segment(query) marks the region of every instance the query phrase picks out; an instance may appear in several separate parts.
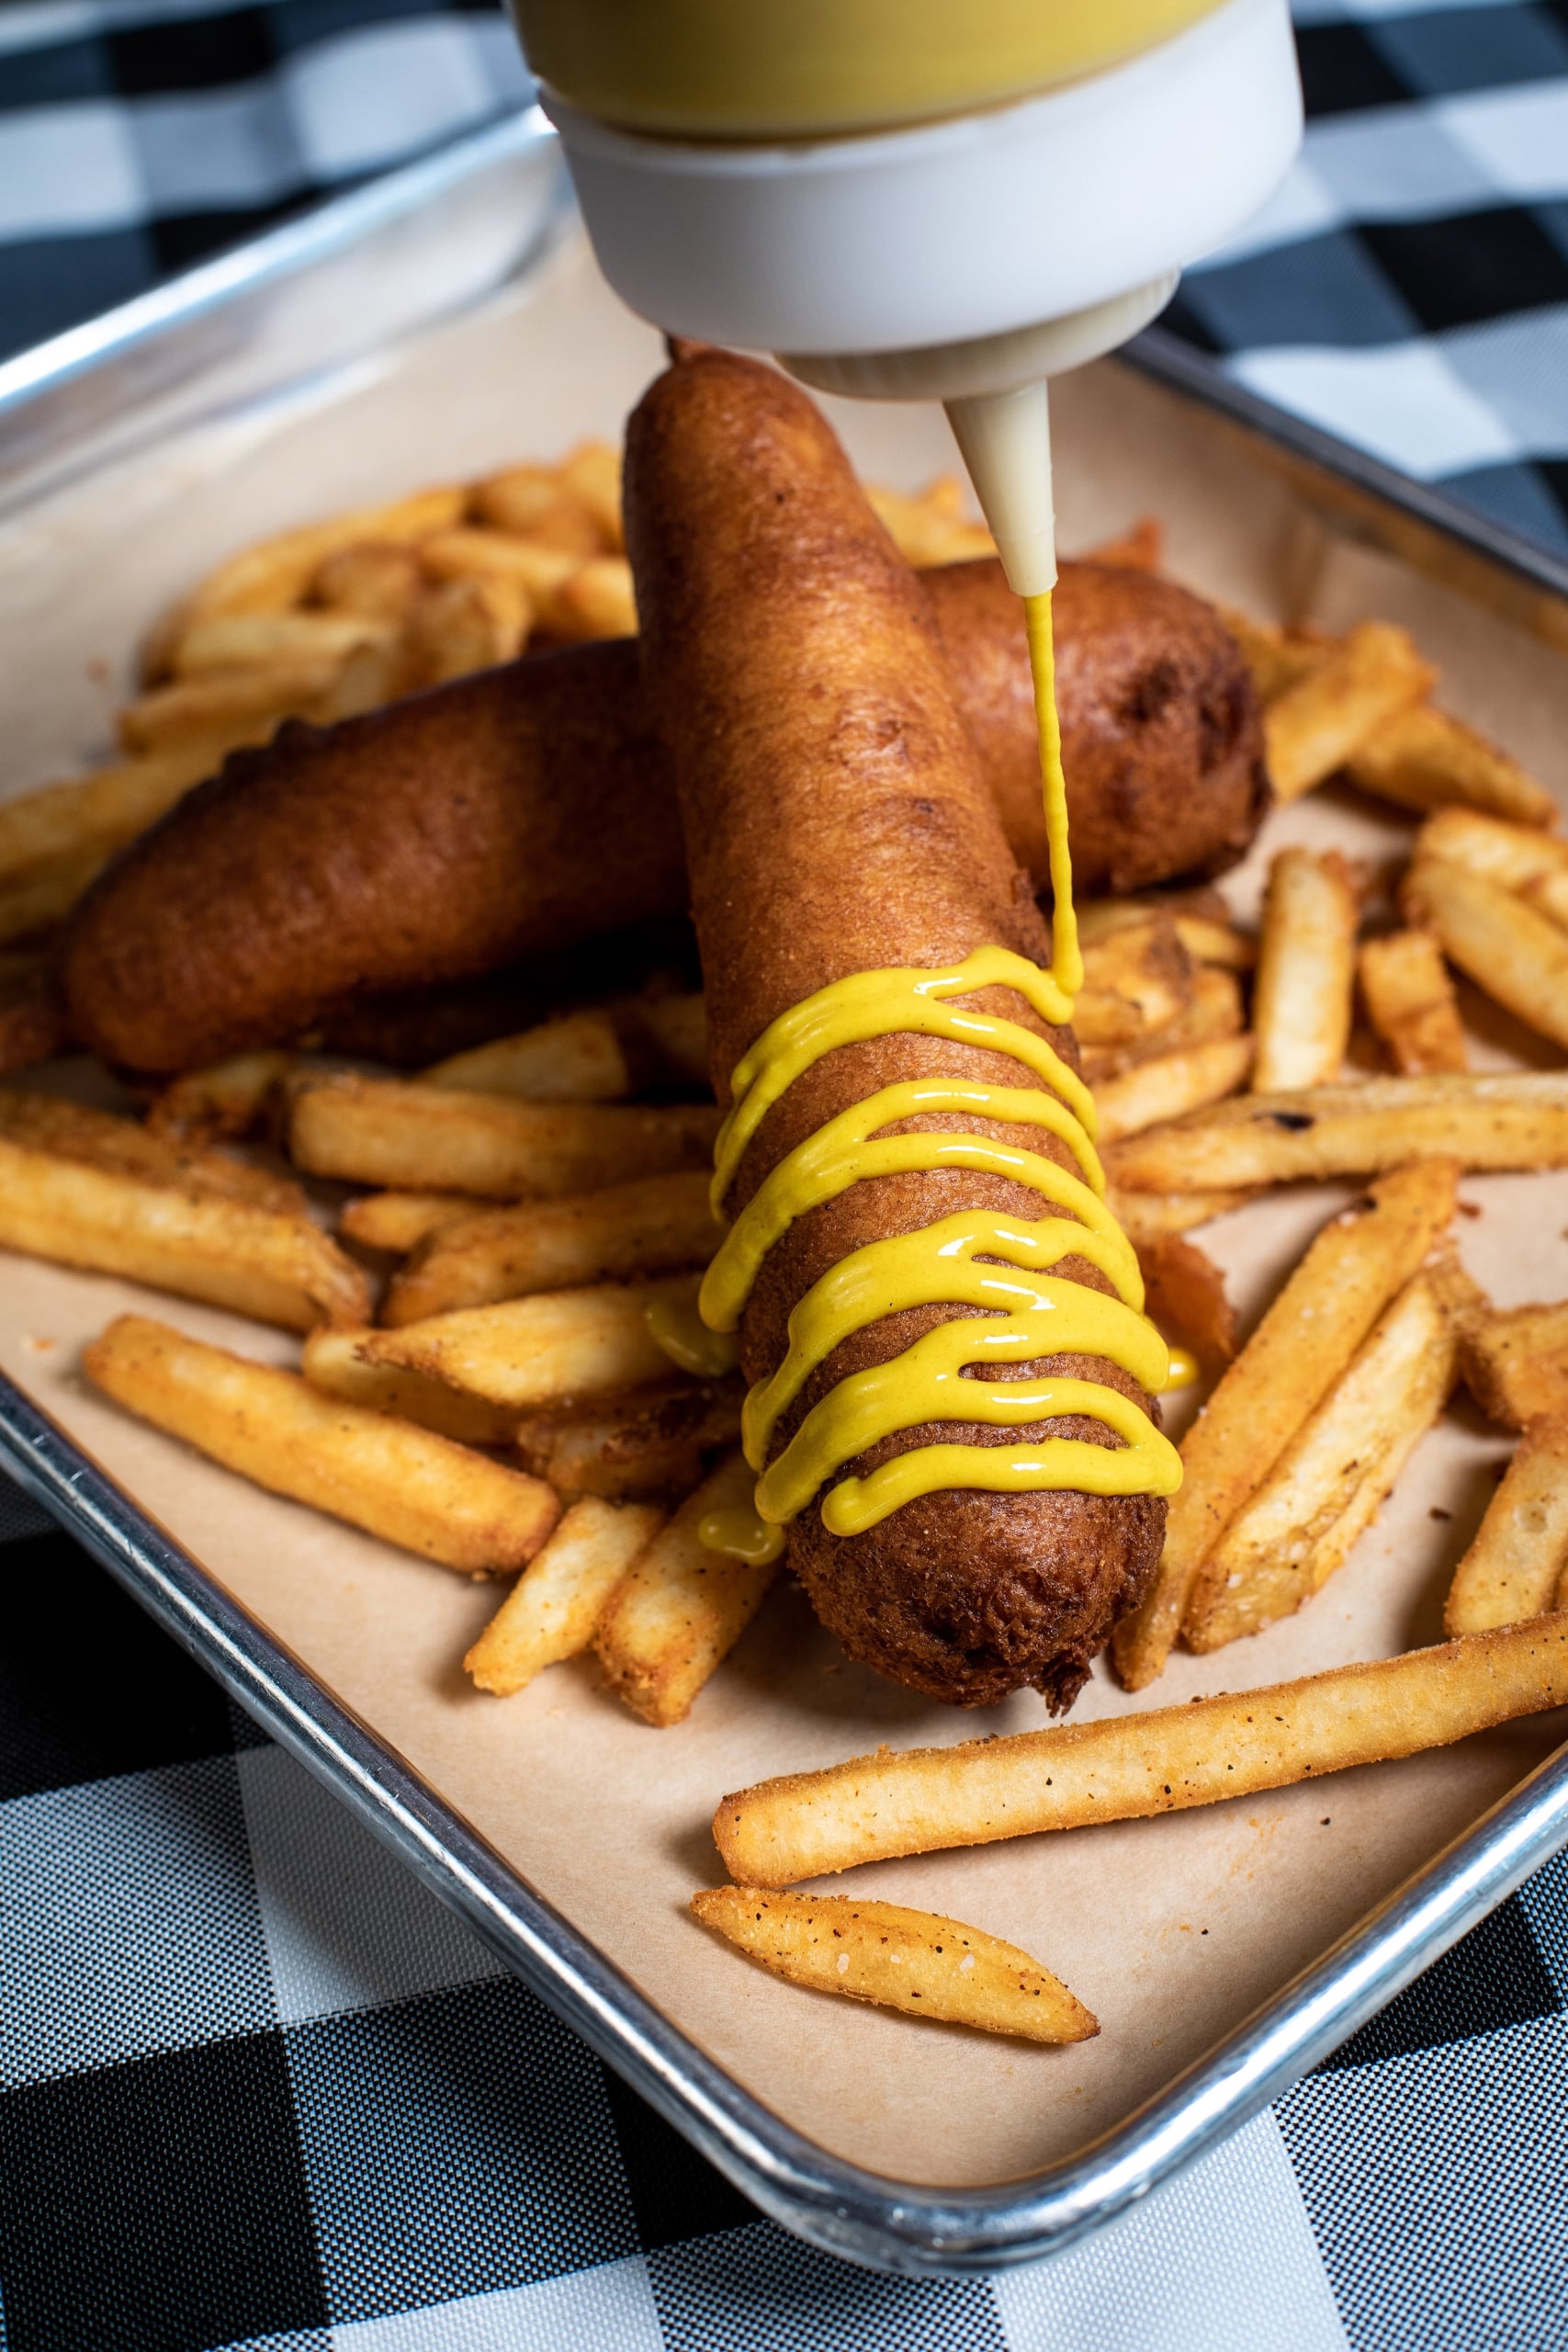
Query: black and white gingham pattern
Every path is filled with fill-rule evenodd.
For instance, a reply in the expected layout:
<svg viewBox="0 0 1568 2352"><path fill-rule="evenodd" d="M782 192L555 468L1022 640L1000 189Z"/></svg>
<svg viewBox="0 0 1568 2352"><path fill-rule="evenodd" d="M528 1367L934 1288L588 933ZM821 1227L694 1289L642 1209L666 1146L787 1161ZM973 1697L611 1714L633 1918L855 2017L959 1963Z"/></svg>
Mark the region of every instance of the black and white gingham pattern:
<svg viewBox="0 0 1568 2352"><path fill-rule="evenodd" d="M82 1553L0 1481L0 1561L8 1604L0 1625L0 2346L6 2352L1532 2352L1568 2343L1568 1859L1554 1863L1272 2112L1095 2240L1048 2263L988 2280L902 2282L852 2270L796 2245L753 2211L559 2024L282 1751L265 1740Z"/></svg>

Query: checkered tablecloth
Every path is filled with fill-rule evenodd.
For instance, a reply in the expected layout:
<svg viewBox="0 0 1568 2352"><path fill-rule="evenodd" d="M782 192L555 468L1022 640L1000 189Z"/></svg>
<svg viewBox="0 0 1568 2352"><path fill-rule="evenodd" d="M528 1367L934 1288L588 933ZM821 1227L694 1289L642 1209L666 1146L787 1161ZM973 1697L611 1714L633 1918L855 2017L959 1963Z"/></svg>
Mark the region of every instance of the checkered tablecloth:
<svg viewBox="0 0 1568 2352"><path fill-rule="evenodd" d="M0 1484L0 2346L10 2352L1553 2352L1568 2331L1568 1857L1549 1868L1270 2113L1085 2246L995 2279L912 2282L873 2277L802 2248L752 2209L615 2077L283 1751L266 1741L66 1536Z"/></svg>

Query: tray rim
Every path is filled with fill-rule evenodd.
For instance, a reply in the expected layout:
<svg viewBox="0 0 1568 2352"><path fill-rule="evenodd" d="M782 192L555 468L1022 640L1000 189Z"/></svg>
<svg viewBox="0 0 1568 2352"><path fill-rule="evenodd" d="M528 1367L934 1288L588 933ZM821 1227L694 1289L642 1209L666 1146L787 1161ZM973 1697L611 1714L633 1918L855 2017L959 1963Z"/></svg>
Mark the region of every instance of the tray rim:
<svg viewBox="0 0 1568 2352"><path fill-rule="evenodd" d="M1568 1842L1568 1744L1564 1745L1319 1957L1151 2099L1074 2154L1015 2180L964 2191L898 2181L837 2157L780 2118L682 2030L149 1514L16 1383L0 1374L0 1463L266 1731L318 1777L582 2038L768 2216L810 2245L866 2267L913 2276L992 2271L1064 2250L1103 2225L1245 2123L1347 2038Z"/></svg>

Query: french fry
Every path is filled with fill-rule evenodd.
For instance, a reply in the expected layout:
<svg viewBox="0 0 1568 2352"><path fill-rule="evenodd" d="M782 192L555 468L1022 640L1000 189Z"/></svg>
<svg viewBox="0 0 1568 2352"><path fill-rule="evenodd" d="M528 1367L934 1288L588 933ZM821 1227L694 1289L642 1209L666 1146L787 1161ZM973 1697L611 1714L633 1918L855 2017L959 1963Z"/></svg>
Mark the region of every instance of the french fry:
<svg viewBox="0 0 1568 2352"><path fill-rule="evenodd" d="M1318 1779L1331 1772L1425 1751L1568 1702L1568 1615L1555 1614L1373 1663L1345 1666L1296 1680L1163 1709L942 1747L878 1754L762 1783L723 1799L712 1826L723 1860L737 1881L772 1888L874 1860L1116 1820L1144 1818Z"/></svg>
<svg viewBox="0 0 1568 2352"><path fill-rule="evenodd" d="M265 668L299 660L342 663L357 647L389 634L389 625L355 615L321 610L291 610L280 612L219 615L194 624L174 649L169 664L175 679L193 679L236 669Z"/></svg>
<svg viewBox="0 0 1568 2352"><path fill-rule="evenodd" d="M1568 1414L1560 1413L1530 1421L1472 1543L1457 1568L1444 1607L1444 1632L1455 1636L1517 1623L1561 1606L1557 1597L1568 1567Z"/></svg>
<svg viewBox="0 0 1568 2352"><path fill-rule="evenodd" d="M1200 964L1193 972L1191 999L1174 1019L1159 1027L1114 1046L1087 1047L1083 1051L1083 1075L1097 1092L1107 1080L1118 1077L1147 1061L1183 1053L1220 1039L1236 1037L1246 1025L1241 987L1234 970Z"/></svg>
<svg viewBox="0 0 1568 2352"><path fill-rule="evenodd" d="M703 1476L705 1455L739 1442L743 1385L737 1374L718 1381L681 1380L679 1384L609 1397L603 1404L558 1408L528 1414L516 1425L515 1444L524 1467L545 1478L563 1496L592 1495L610 1499L631 1496L690 1491Z"/></svg>
<svg viewBox="0 0 1568 2352"><path fill-rule="evenodd" d="M571 1505L462 1661L477 1689L502 1697L523 1690L545 1667L579 1655L589 1646L604 1610L635 1560L655 1536L666 1515L658 1506L634 1503L619 1505L589 1497Z"/></svg>
<svg viewBox="0 0 1568 2352"><path fill-rule="evenodd" d="M1390 1300L1411 1280L1454 1213L1457 1172L1453 1163L1431 1163L1395 1170L1371 1188L1368 1200L1324 1227L1182 1442L1183 1483L1168 1506L1165 1547L1154 1586L1139 1609L1116 1627L1113 1661L1124 1688L1141 1690L1164 1669L1203 1562L1243 1505L1258 1490L1319 1403L1349 1364Z"/></svg>
<svg viewBox="0 0 1568 2352"><path fill-rule="evenodd" d="M1017 1947L944 1917L883 1902L728 1886L695 1894L690 1906L694 1917L771 1972L800 1985L978 2030L1052 2044L1083 2041L1099 2033L1098 2021L1059 1980Z"/></svg>
<svg viewBox="0 0 1568 2352"><path fill-rule="evenodd" d="M599 531L603 547L608 552L625 552L622 519L622 467L619 448L605 442L587 441L574 448L558 469L561 487L577 498L591 514Z"/></svg>
<svg viewBox="0 0 1568 2352"><path fill-rule="evenodd" d="M497 531L523 537L536 544L555 548L581 561L604 552L609 545L594 511L574 487L563 481L561 469L522 464L476 485L470 501L475 520Z"/></svg>
<svg viewBox="0 0 1568 2352"><path fill-rule="evenodd" d="M1400 1294L1264 1483L1232 1520L1199 1570L1182 1629L1190 1648L1210 1652L1300 1608L1329 1580L1382 1508L1409 1454L1440 1411L1456 1377L1456 1340L1429 1281L1417 1274Z"/></svg>
<svg viewBox="0 0 1568 2352"><path fill-rule="evenodd" d="M444 532L426 541L420 550L420 562L427 578L438 582L475 579L499 579L519 583L536 608L553 594L581 568L583 558L535 539L510 536L499 529L465 527Z"/></svg>
<svg viewBox="0 0 1568 2352"><path fill-rule="evenodd" d="M543 1483L413 1426L321 1395L297 1374L248 1361L141 1316L123 1316L84 1351L83 1367L94 1383L129 1409L259 1485L330 1514L446 1566L479 1576L519 1568L534 1557L559 1515L558 1500Z"/></svg>
<svg viewBox="0 0 1568 2352"><path fill-rule="evenodd" d="M1370 1078L1352 1084L1232 1099L1111 1147L1107 1159L1107 1175L1122 1191L1162 1193L1241 1189L1299 1180L1378 1173L1416 1159L1454 1159L1471 1171L1568 1167L1568 1071L1493 1072Z"/></svg>
<svg viewBox="0 0 1568 2352"><path fill-rule="evenodd" d="M684 1720L697 1696L753 1617L775 1574L776 1563L749 1564L707 1548L699 1538L707 1516L750 1504L756 1479L741 1456L736 1453L717 1467L639 1555L604 1613L593 1644L610 1685L633 1712L659 1728Z"/></svg>
<svg viewBox="0 0 1568 2352"><path fill-rule="evenodd" d="M617 555L594 557L571 572L554 588L539 594L538 624L552 639L568 643L635 635L637 625L631 571L626 557Z"/></svg>
<svg viewBox="0 0 1568 2352"><path fill-rule="evenodd" d="M1168 1232L1134 1244L1145 1286L1145 1311L1162 1332L1173 1332L1190 1346L1200 1365L1208 1371L1224 1368L1237 1353L1238 1335L1235 1313L1225 1293L1223 1276L1207 1254L1180 1233Z"/></svg>
<svg viewBox="0 0 1568 2352"><path fill-rule="evenodd" d="M1546 827L1554 823L1558 807L1552 795L1506 753L1461 721L1419 700L1384 719L1349 753L1345 765L1357 786L1377 797L1419 811L1458 806L1530 826Z"/></svg>
<svg viewBox="0 0 1568 2352"><path fill-rule="evenodd" d="M640 999L635 1009L637 1022L651 1040L661 1077L704 1087L710 1082L705 1008L702 994L681 992L663 997Z"/></svg>
<svg viewBox="0 0 1568 2352"><path fill-rule="evenodd" d="M408 1420L462 1444L491 1447L510 1445L517 1425L517 1414L447 1386L403 1367L367 1363L360 1350L363 1332L353 1329L319 1330L306 1338L300 1369L311 1386L365 1409Z"/></svg>
<svg viewBox="0 0 1568 2352"><path fill-rule="evenodd" d="M1433 857L1484 876L1519 894L1559 924L1568 929L1568 842L1540 829L1507 823L1465 809L1450 808L1429 818L1416 839L1416 863Z"/></svg>
<svg viewBox="0 0 1568 2352"><path fill-rule="evenodd" d="M1333 641L1314 628L1261 622L1235 609L1221 605L1217 610L1246 660L1259 700L1266 705L1277 699L1285 690L1322 668L1335 650Z"/></svg>
<svg viewBox="0 0 1568 2352"><path fill-rule="evenodd" d="M1272 861L1266 897L1253 1008L1257 1051L1252 1080L1255 1091L1269 1092L1332 1081L1339 1074L1349 1035L1359 906L1357 891L1346 863L1335 851L1320 854L1296 846L1279 853Z"/></svg>
<svg viewBox="0 0 1568 2352"><path fill-rule="evenodd" d="M312 1173L410 1191L459 1191L502 1201L587 1192L638 1175L706 1165L719 1114L709 1106L647 1106L529 1102L430 1085L335 1076L302 1082L291 1101L289 1151L296 1163Z"/></svg>
<svg viewBox="0 0 1568 2352"><path fill-rule="evenodd" d="M1568 1412L1568 1301L1526 1305L1510 1310L1497 1310L1482 1297L1476 1309L1457 1317L1462 1376L1482 1411L1502 1426L1522 1429L1537 1417Z"/></svg>
<svg viewBox="0 0 1568 2352"><path fill-rule="evenodd" d="M1371 1028L1386 1046L1396 1070L1405 1074L1465 1070L1468 1056L1453 987L1435 937L1420 929L1407 929L1366 941L1359 949L1358 969L1362 999Z"/></svg>
<svg viewBox="0 0 1568 2352"><path fill-rule="evenodd" d="M1387 623L1359 623L1332 652L1268 702L1264 718L1266 763L1278 800L1286 803L1307 792L1341 768L1381 726L1429 692L1437 674L1420 657L1406 632Z"/></svg>
<svg viewBox="0 0 1568 2352"><path fill-rule="evenodd" d="M1121 1193L1111 1189L1107 1203L1128 1238L1137 1250L1168 1234L1181 1235L1245 1205L1257 1195L1247 1191L1176 1193Z"/></svg>
<svg viewBox="0 0 1568 2352"><path fill-rule="evenodd" d="M339 548L319 564L310 586L313 602L329 611L357 615L374 621L399 622L407 615L419 593L423 576L420 558L412 547L383 541L366 541Z"/></svg>
<svg viewBox="0 0 1568 2352"><path fill-rule="evenodd" d="M346 1203L339 1218L340 1233L366 1248L402 1255L412 1251L424 1238L445 1225L475 1216L476 1204L472 1195L442 1192L384 1191Z"/></svg>
<svg viewBox="0 0 1568 2352"><path fill-rule="evenodd" d="M1141 1061L1128 1070L1098 1085L1095 1095L1098 1139L1106 1145L1228 1096L1245 1083L1252 1063L1256 1040L1250 1035L1219 1038L1181 1052Z"/></svg>
<svg viewBox="0 0 1568 2352"><path fill-rule="evenodd" d="M1127 530L1084 551L1077 560L1116 568L1153 572L1160 570L1164 554L1164 526L1159 518L1146 514L1137 519Z"/></svg>
<svg viewBox="0 0 1568 2352"><path fill-rule="evenodd" d="M632 1181L580 1196L486 1212L439 1227L418 1244L405 1267L393 1279L384 1306L382 1321L396 1328L437 1314L551 1290L705 1265L720 1237L708 1201L708 1178L700 1169Z"/></svg>
<svg viewBox="0 0 1568 2352"><path fill-rule="evenodd" d="M311 654L285 658L250 669L219 672L151 689L120 711L119 736L128 752L151 755L169 752L188 741L225 734L232 741L263 740L288 716L311 716L330 693L343 667L344 656Z"/></svg>
<svg viewBox="0 0 1568 2352"><path fill-rule="evenodd" d="M421 1083L540 1101L598 1102L620 1100L634 1091L634 1082L612 1012L595 1009L565 1015L510 1037L502 1038L446 1058L421 1074Z"/></svg>
<svg viewBox="0 0 1568 2352"><path fill-rule="evenodd" d="M0 945L39 938L55 928L70 912L107 863L109 853L94 851L82 855L70 855L35 866L26 873L0 879Z"/></svg>
<svg viewBox="0 0 1568 2352"><path fill-rule="evenodd" d="M963 489L954 477L944 477L931 484L922 493L911 494L879 486L868 486L866 496L905 560L917 569L995 555L995 541L984 525L975 522L965 514Z"/></svg>
<svg viewBox="0 0 1568 2352"><path fill-rule="evenodd" d="M671 1360L652 1338L647 1310L656 1304L694 1306L697 1278L679 1276L635 1284L606 1284L551 1293L447 1314L394 1330L378 1329L359 1334L359 1351L369 1363L402 1366L519 1413L530 1408L605 1395L671 1376Z"/></svg>
<svg viewBox="0 0 1568 2352"><path fill-rule="evenodd" d="M1421 856L1406 876L1402 898L1407 917L1434 930L1447 956L1495 1000L1528 1025L1560 1046L1568 1046L1568 932L1517 894L1484 875L1442 860Z"/></svg>
<svg viewBox="0 0 1568 2352"><path fill-rule="evenodd" d="M255 1129L274 1091L295 1068L296 1056L281 1049L264 1049L233 1056L221 1063L183 1076L163 1090L147 1109L147 1132L176 1141L203 1143L245 1136Z"/></svg>
<svg viewBox="0 0 1568 2352"><path fill-rule="evenodd" d="M1168 1026L1190 1002L1193 982L1192 964L1168 915L1153 914L1137 923L1112 928L1098 938L1090 937L1083 949L1084 986L1075 1004L1075 1031L1084 1047L1121 1046Z"/></svg>
<svg viewBox="0 0 1568 2352"><path fill-rule="evenodd" d="M46 867L107 857L164 814L195 784L219 768L229 744L221 735L194 739L146 758L106 766L74 780L53 784L0 803L0 888Z"/></svg>
<svg viewBox="0 0 1568 2352"><path fill-rule="evenodd" d="M491 576L454 579L426 591L411 609L403 627L401 649L418 684L435 684L512 661L522 651L534 619L534 603L523 582L513 577Z"/></svg>
<svg viewBox="0 0 1568 2352"><path fill-rule="evenodd" d="M222 1153L192 1148L177 1139L153 1132L131 1120L41 1091L0 1089L0 1135L19 1146L56 1156L112 1175L124 1175L150 1184L187 1189L213 1196L235 1199L260 1208L299 1218L305 1215L305 1197L298 1183Z"/></svg>

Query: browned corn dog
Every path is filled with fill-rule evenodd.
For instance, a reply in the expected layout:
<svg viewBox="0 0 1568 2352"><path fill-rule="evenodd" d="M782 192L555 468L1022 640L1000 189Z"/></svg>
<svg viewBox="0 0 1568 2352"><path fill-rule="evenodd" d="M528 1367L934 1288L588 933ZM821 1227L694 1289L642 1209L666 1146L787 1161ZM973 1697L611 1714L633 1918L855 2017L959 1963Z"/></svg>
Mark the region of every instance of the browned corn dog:
<svg viewBox="0 0 1568 2352"><path fill-rule="evenodd" d="M316 1028L353 1000L471 977L686 908L686 882L674 786L642 713L636 643L621 639L553 652L452 684L321 732L294 722L268 748L240 752L118 861L77 912L63 963L69 1015L76 1035L114 1063L146 1071L175 1070ZM1170 583L1108 567L1066 567L1059 594L1065 746L1079 869L1085 882L1128 888L1229 863L1249 842L1263 803L1260 733L1247 677L1233 641L1211 610ZM1025 644L1018 611L996 564L980 561L922 575L1014 849L1041 876L1045 870Z"/></svg>
<svg viewBox="0 0 1568 2352"><path fill-rule="evenodd" d="M734 1064L775 1017L835 979L875 967L950 965L988 942L1047 961L1047 939L1028 878L1015 863L955 700L929 603L873 514L829 428L801 391L772 370L721 352L700 352L658 379L630 421L626 475L627 537L642 619L645 696L677 775L707 996L713 1072L722 1100ZM978 1704L1033 1684L1055 1709L1071 1702L1119 1614L1135 1602L1159 1553L1165 1506L1152 1498L946 1490L905 1505L860 1535L834 1538L811 1503L790 1527L789 1557L821 1618L860 1659L933 1698ZM862 1180L797 1220L768 1254L739 1328L742 1372L756 1382L784 1359L788 1315L814 1283L862 1245L976 1206L1037 1218L1039 1195L1005 1179L953 1170ZM1020 1085L1021 1065L1006 1057L904 1033L833 1049L800 1075L768 1114L741 1162L727 1207L735 1215L783 1158L826 1122L890 1083L942 1074ZM845 1374L887 1360L963 1309L938 1305L880 1317L832 1351L775 1433L775 1454L813 1404ZM996 1434L975 1423L899 1431L848 1465L859 1475L919 1443L984 1444ZM1072 1165L1066 1146L1041 1130L938 1114L900 1129L972 1127ZM1062 1357L1016 1371L1105 1380L1145 1402L1127 1376L1098 1359ZM1046 1030L1009 990L988 989L972 1001L1033 1027L1076 1062L1071 1032ZM1110 1440L1100 1422L1072 1418L1009 1434ZM1083 1258L1066 1258L1057 1273L1107 1288Z"/></svg>

